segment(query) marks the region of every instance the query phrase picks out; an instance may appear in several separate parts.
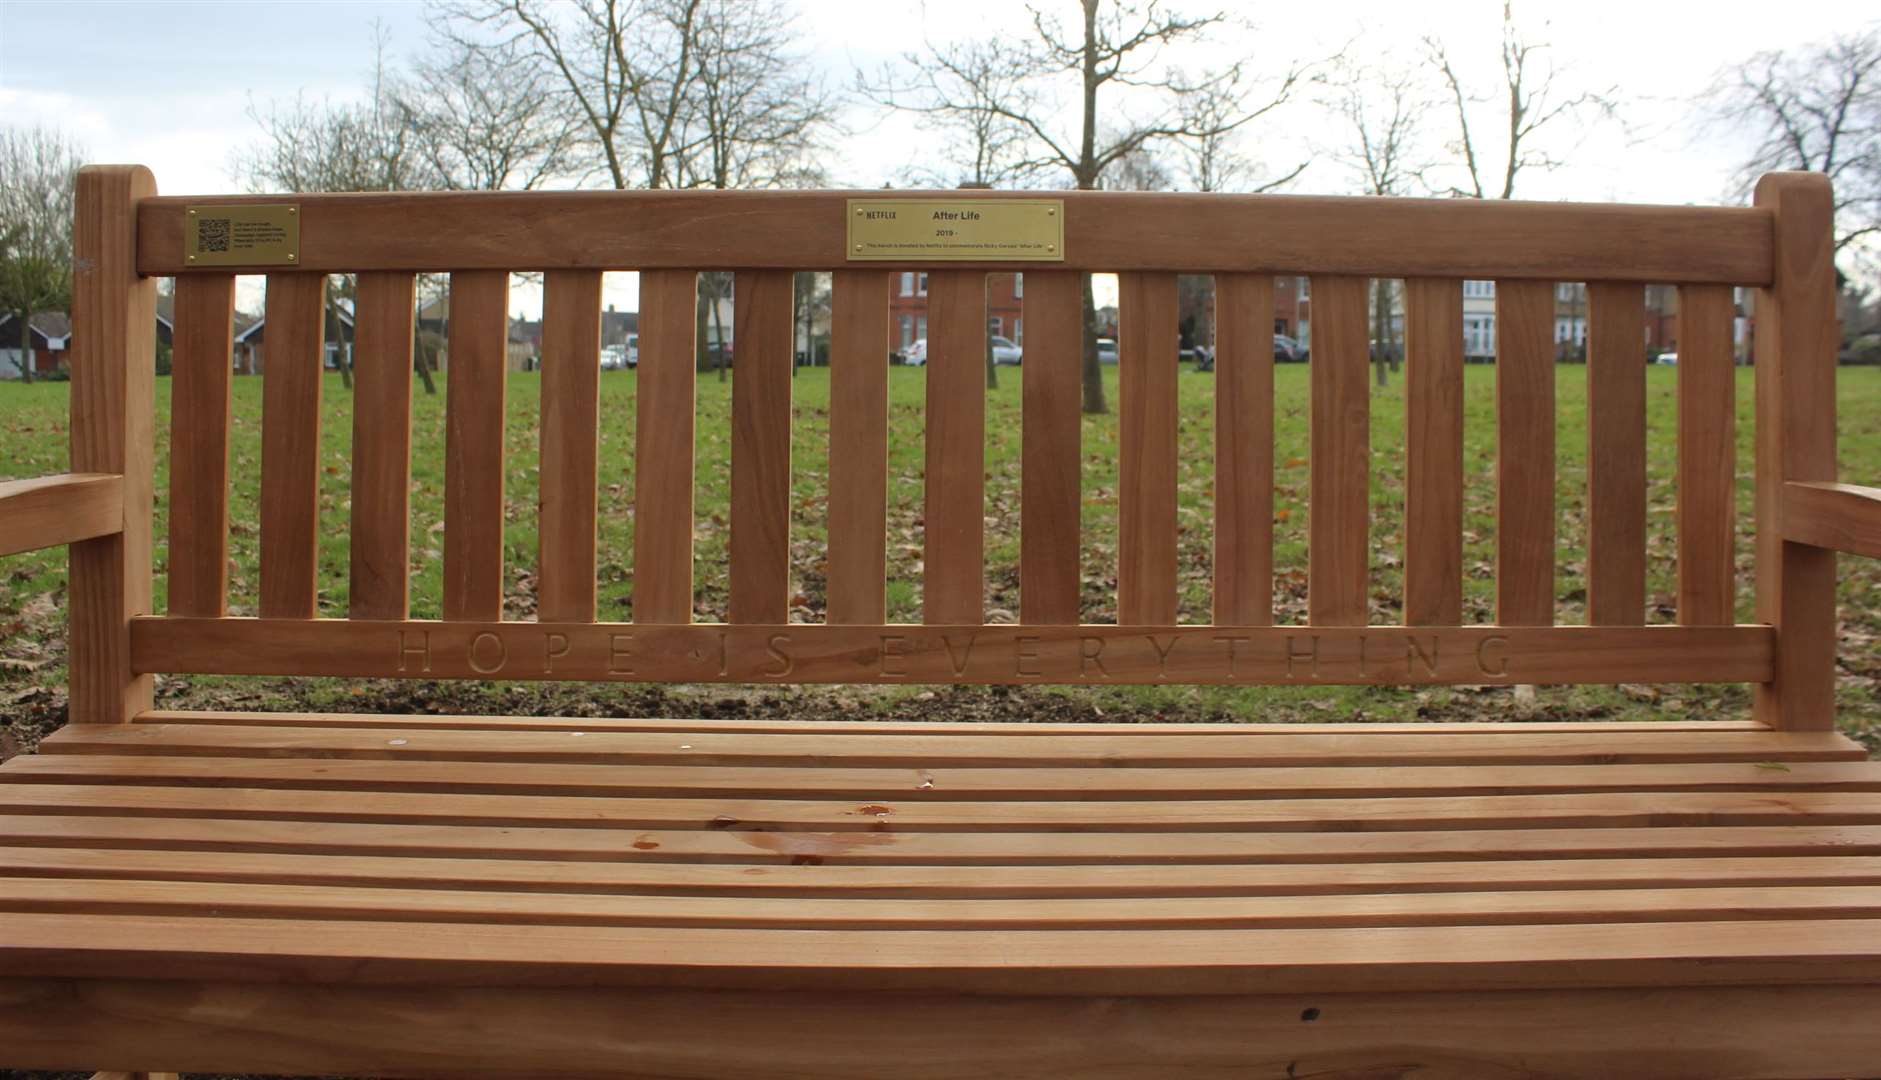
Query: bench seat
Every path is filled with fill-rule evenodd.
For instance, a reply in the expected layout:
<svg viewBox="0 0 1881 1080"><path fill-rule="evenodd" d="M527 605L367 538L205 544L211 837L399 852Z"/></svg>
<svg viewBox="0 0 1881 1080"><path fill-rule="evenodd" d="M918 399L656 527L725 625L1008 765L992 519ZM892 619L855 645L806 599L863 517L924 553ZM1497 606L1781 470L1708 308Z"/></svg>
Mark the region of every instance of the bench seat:
<svg viewBox="0 0 1881 1080"><path fill-rule="evenodd" d="M1070 1011L1052 1023L1102 1027L1088 1009L1285 1000L1287 1017L1419 991L1495 1012L1513 995L1548 993L1556 1008L1594 1010L1610 1034L1629 994L1662 995L1652 1020L1741 1029L1758 993L1836 1015L1881 1002L1881 767L1838 733L1774 732L1754 723L1308 726L859 724L151 712L129 725L70 725L0 770L0 999L34 1004L0 1010L0 1037L44 1067L134 1042L144 1068L265 1068L277 1041L314 992L353 1029L411 988L491 997L483 1026L442 1036L427 1055L528 1041L533 1012L505 994L607 991L553 1012L623 1037L621 1014L666 1015L647 995L720 995L685 1024L720 1022L742 995L785 1042L792 1009L833 1009L854 998L883 1020L871 1038L915 1040L878 1002L1023 996ZM315 1062L338 1070L423 1073L397 1041L336 1035ZM1824 1046L1874 1054L1872 1024L1825 1032ZM788 1055L743 1062L727 1075L793 1075ZM243 1041L226 1038L232 986L242 986ZM147 998L130 988L152 978L170 989ZM1667 1011L1663 995L1708 995ZM815 1075L851 1075L822 1057ZM112 1031L84 1027L102 1007Z"/></svg>

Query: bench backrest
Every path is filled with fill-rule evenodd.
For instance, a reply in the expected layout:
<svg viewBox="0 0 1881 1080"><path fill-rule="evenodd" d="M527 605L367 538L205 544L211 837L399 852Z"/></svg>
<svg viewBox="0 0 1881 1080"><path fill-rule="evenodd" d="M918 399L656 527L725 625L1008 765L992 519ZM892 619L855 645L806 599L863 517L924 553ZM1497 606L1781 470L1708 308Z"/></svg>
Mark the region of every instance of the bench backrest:
<svg viewBox="0 0 1881 1080"><path fill-rule="evenodd" d="M1063 232L1035 262L929 257L857 258L848 218L868 214L874 193L653 192L155 198L147 171L88 169L80 184L73 467L127 474L127 531L113 562L74 567L74 717L111 720L143 707L150 672L578 680L797 682L1519 683L1741 681L1759 683L1759 717L1787 727L1828 724L1834 563L1779 538L1776 500L1785 481L1833 480L1832 272L1826 182L1804 173L1768 177L1749 209L1173 194L1051 193ZM826 623L789 621L792 271L833 269ZM603 270L640 271L632 623L595 622L597 362ZM1118 626L1079 625L1081 271L1119 272ZM922 625L887 624L884 583L890 287L901 270L929 275ZM1213 275L1218 314L1212 625L1177 625L1177 273ZM1023 460L1018 623L984 625L985 275L1024 270ZM695 293L700 270L735 274L728 624L693 623ZM1369 277L1405 278L1407 417L1403 626L1368 626ZM1274 421L1272 316L1276 273L1311 278L1309 615L1305 625L1273 626ZM544 271L538 623L503 621L504 405L509 272ZM414 273L450 274L442 621L407 617ZM1497 441L1496 624L1463 625L1463 280L1495 280ZM231 316L236 273L266 273L258 620L226 617ZM1679 288L1678 625L1646 626L1645 288L1651 282ZM1588 626L1556 626L1555 282L1588 283ZM1757 287L1758 624L1734 626L1734 286ZM356 273L355 400L350 520L318 508L325 274ZM168 615L149 614L152 277L176 277ZM292 264L248 264L187 253L227 235L195 220L227 206L291 205L299 236ZM346 525L351 531L350 619L315 619L318 535Z"/></svg>

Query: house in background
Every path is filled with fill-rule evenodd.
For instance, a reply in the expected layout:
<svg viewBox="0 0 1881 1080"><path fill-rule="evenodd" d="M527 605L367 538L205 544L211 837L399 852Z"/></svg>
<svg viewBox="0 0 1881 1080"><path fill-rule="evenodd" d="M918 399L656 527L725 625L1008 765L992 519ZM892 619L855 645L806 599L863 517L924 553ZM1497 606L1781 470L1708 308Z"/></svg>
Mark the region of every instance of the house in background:
<svg viewBox="0 0 1881 1080"><path fill-rule="evenodd" d="M35 378L59 372L68 359L71 329L69 317L64 312L35 312L28 324L32 371ZM9 313L0 317L0 379L21 379L23 372L18 315Z"/></svg>
<svg viewBox="0 0 1881 1080"><path fill-rule="evenodd" d="M928 337L928 273L908 271L897 274L893 279L890 298L890 328L893 351L902 354L916 341ZM986 297L989 333L1007 338L1022 348L1024 344L1023 292L1023 273L992 273L987 276Z"/></svg>
<svg viewBox="0 0 1881 1080"><path fill-rule="evenodd" d="M352 300L343 297L334 299L327 307L326 326L324 330L324 367L336 370L344 361L350 364L354 338L354 323ZM244 327L239 326L241 315L237 319L238 324L233 343L235 372L246 374L264 374L265 368L266 314Z"/></svg>

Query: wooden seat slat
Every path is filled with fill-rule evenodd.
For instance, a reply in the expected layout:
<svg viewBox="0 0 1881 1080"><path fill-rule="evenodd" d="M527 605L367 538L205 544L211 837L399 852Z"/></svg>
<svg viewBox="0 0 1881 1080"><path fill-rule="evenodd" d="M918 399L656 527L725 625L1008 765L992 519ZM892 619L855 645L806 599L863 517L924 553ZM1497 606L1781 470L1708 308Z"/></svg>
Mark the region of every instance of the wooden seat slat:
<svg viewBox="0 0 1881 1080"><path fill-rule="evenodd" d="M1178 588L1177 580L1178 290L1175 274L1126 273L1119 276L1118 351L1119 357L1117 610L1119 623L1135 625L1172 625L1177 622Z"/></svg>
<svg viewBox="0 0 1881 1080"><path fill-rule="evenodd" d="M176 282L172 346L170 509L168 610L171 615L217 617L226 614L229 464L235 276L221 274L190 277Z"/></svg>
<svg viewBox="0 0 1881 1080"><path fill-rule="evenodd" d="M1646 507L1647 499L1645 305L1643 285L1595 281L1587 286L1588 320L1586 344L1588 516L1587 523L1587 622L1592 625L1636 625L1645 622L1646 588Z"/></svg>
<svg viewBox="0 0 1881 1080"><path fill-rule="evenodd" d="M517 926L356 921L341 935L321 921L16 913L0 921L0 955L11 977L136 978L161 970L167 978L361 985L648 986L787 990L952 991L1079 996L1602 987L1638 985L1861 984L1881 981L1881 920L1847 919L1560 925L1113 932L1076 930L879 931Z"/></svg>
<svg viewBox="0 0 1881 1080"><path fill-rule="evenodd" d="M599 390L599 357L601 353L602 274L598 271L550 271L544 278L541 371L539 500L540 504L537 613L542 621L591 622L596 618L596 581Z"/></svg>
<svg viewBox="0 0 1881 1080"><path fill-rule="evenodd" d="M1721 764L1288 767L1088 768L843 768L742 766L535 764L519 769L508 763L93 754L30 755L0 773L0 781L181 784L212 786L509 793L690 797L735 793L756 798L818 795L939 802L979 799L1213 799L1259 797L1301 797L1344 793L1386 797L1450 794L1527 794L1602 791L1826 791L1881 790L1881 763L1850 761L1783 764L1762 761Z"/></svg>
<svg viewBox="0 0 1881 1080"><path fill-rule="evenodd" d="M957 867L858 863L802 864L627 861L623 862L230 851L172 848L160 850L0 845L0 877L188 881L647 895L935 898L1281 896L1598 889L1881 885L1881 855L1782 857L1505 858L1447 862L1425 861L1240 865L1190 864L1176 872L1167 864L1067 865L985 865L963 874Z"/></svg>
<svg viewBox="0 0 1881 1080"><path fill-rule="evenodd" d="M734 731L743 733L984 735L1019 736L1097 734L1112 736L1358 734L1371 736L1515 733L1580 735L1602 737L1701 731L1708 739L1772 730L1755 720L1551 721L1463 721L1435 724L1418 722L1314 723L1262 724L1158 722L1128 723L931 721L767 719L486 716L412 714L267 712L151 709L132 719L135 723L353 728L418 727L472 730L693 731Z"/></svg>
<svg viewBox="0 0 1881 1080"><path fill-rule="evenodd" d="M1215 510L1213 545L1213 618L1217 625L1267 626L1273 622L1274 414L1273 347L1269 314L1275 310L1273 277L1244 273L1216 275Z"/></svg>
<svg viewBox="0 0 1881 1080"><path fill-rule="evenodd" d="M412 274L366 273L358 276L355 319L351 522L349 618L402 620L409 617L409 569L411 421L415 286Z"/></svg>
<svg viewBox="0 0 1881 1080"><path fill-rule="evenodd" d="M886 622L886 524L888 473L888 368L883 358L891 349L888 309L891 275L883 270L837 270L832 276L832 323L830 347L829 488L827 618L833 624L870 624Z"/></svg>
<svg viewBox="0 0 1881 1080"><path fill-rule="evenodd" d="M1342 927L1462 926L1881 918L1881 886L1792 886L1547 890L1284 897L929 899L630 896L536 892L525 894L460 890L62 878L0 878L0 913L57 913L175 917L370 920L492 925L663 927L796 930L1264 929Z"/></svg>
<svg viewBox="0 0 1881 1080"><path fill-rule="evenodd" d="M547 825L575 828L860 832L889 836L910 832L992 831L1000 832L1418 831L1451 829L1758 826L1792 823L1881 825L1881 799L1869 792L1616 792L1525 795L1153 801L959 801L756 799L721 796L686 799L330 791L25 782L0 784L0 813L105 814L350 822Z"/></svg>
<svg viewBox="0 0 1881 1080"><path fill-rule="evenodd" d="M1678 373L1677 557L1679 622L1689 625L1728 625L1735 619L1736 401L1734 338L1736 311L1730 287L1687 285L1679 288L1681 334Z"/></svg>
<svg viewBox="0 0 1881 1080"><path fill-rule="evenodd" d="M282 272L268 275L264 318L271 329L262 388L262 487L270 493L260 504L259 610L262 617L308 619L316 614L319 454L319 432L326 278L319 274Z"/></svg>
<svg viewBox="0 0 1881 1080"><path fill-rule="evenodd" d="M1023 356L1021 433L1020 620L1029 624L1075 624L1080 621L1082 561L1065 553L1083 551L1081 531L1081 372L1084 331L1080 274L1044 269L1023 274L1023 318L1029 331Z"/></svg>
<svg viewBox="0 0 1881 1080"><path fill-rule="evenodd" d="M660 468L634 468L634 584L632 609L635 622L683 624L691 622L693 606L693 482L695 410L695 318L699 275L691 270L654 270L640 273L640 358L636 375L635 463L661 462Z"/></svg>
<svg viewBox="0 0 1881 1080"><path fill-rule="evenodd" d="M442 610L446 620L499 620L503 612L504 446L508 324L508 274L499 270L459 271L451 275L449 340L451 364L446 381L445 493Z"/></svg>
<svg viewBox="0 0 1881 1080"><path fill-rule="evenodd" d="M633 830L465 825L417 825L37 814L0 816L0 839L9 845L122 847L139 849L600 861L604 862L942 866L1201 865L1559 859L1639 857L1881 855L1881 827L1821 825L1457 830L1360 833L1043 833L901 833L889 840L876 833L774 833L734 830Z"/></svg>
<svg viewBox="0 0 1881 1080"><path fill-rule="evenodd" d="M1403 734L1377 740L1361 734L1170 735L1157 737L1064 734L1011 739L998 735L767 734L758 739L730 732L630 732L480 731L152 724L68 726L41 743L41 753L85 752L187 754L215 757L321 756L383 759L645 764L861 766L927 768L942 766L1187 766L1459 764L1617 764L1654 762L1859 760L1867 756L1859 745L1835 733L1746 732L1715 740L1642 732L1615 741L1566 733L1524 735L1520 732L1442 735Z"/></svg>
<svg viewBox="0 0 1881 1080"><path fill-rule="evenodd" d="M1370 381L1368 370L1368 284L1363 278L1319 277L1312 279L1313 339L1310 378L1310 476L1308 557L1308 620L1311 625L1354 626L1366 624L1369 609Z"/></svg>

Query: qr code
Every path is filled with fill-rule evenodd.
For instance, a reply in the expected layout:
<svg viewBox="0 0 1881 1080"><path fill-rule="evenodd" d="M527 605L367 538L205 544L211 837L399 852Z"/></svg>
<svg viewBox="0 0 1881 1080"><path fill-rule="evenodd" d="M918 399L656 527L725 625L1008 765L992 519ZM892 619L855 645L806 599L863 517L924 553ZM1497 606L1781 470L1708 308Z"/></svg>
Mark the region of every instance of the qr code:
<svg viewBox="0 0 1881 1080"><path fill-rule="evenodd" d="M231 219L220 219L204 218L199 220L198 249L203 252L228 252L230 245L230 231Z"/></svg>

